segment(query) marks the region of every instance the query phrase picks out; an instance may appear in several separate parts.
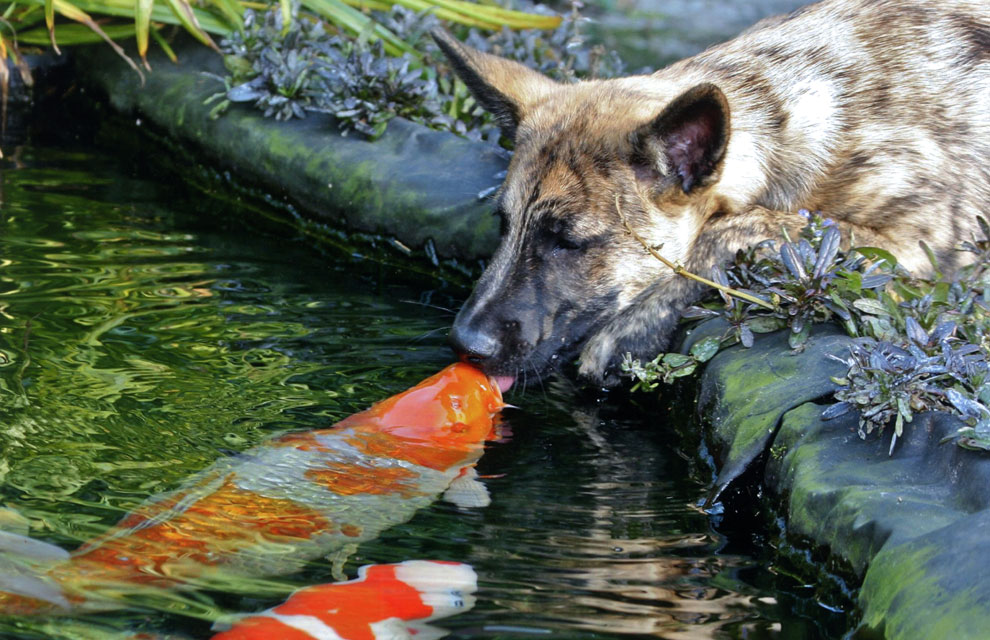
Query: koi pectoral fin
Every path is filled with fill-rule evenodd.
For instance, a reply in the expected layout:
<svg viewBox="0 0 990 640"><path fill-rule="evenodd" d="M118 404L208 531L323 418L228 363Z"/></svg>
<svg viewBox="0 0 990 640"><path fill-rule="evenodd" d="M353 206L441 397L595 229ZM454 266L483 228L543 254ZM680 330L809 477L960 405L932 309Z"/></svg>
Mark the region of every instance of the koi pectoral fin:
<svg viewBox="0 0 990 640"><path fill-rule="evenodd" d="M474 465L463 469L459 475L452 481L443 495L443 499L461 508L478 508L487 507L492 501L487 487L478 479L478 475Z"/></svg>
<svg viewBox="0 0 990 640"><path fill-rule="evenodd" d="M0 530L0 554L7 555L40 565L52 565L67 560L70 554L59 546L7 531Z"/></svg>
<svg viewBox="0 0 990 640"><path fill-rule="evenodd" d="M0 593L0 611L4 608L5 599L3 595L27 598L50 604L68 610L71 606L60 588L51 580L44 576L45 571L56 565L69 559L69 553L60 547L16 533L0 530Z"/></svg>
<svg viewBox="0 0 990 640"><path fill-rule="evenodd" d="M335 581L343 581L347 579L346 573L344 571L344 567L350 556L356 553L358 549L358 544L353 543L343 545L333 553L326 556L326 558L331 564L331 575Z"/></svg>
<svg viewBox="0 0 990 640"><path fill-rule="evenodd" d="M23 600L19 602L15 608L18 613L26 613L20 610L30 605L31 612L37 604L39 609L47 609L39 603L46 603L67 611L71 609L71 605L62 591L54 582L21 563L11 559L10 554L0 554L0 613L11 604L7 600L13 595L15 603L20 598L40 602L25 605Z"/></svg>

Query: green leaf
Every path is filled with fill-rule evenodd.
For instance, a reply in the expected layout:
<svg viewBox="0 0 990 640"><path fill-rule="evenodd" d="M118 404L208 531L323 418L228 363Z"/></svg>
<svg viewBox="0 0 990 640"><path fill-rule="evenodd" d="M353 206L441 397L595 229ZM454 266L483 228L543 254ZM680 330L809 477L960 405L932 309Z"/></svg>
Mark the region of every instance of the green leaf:
<svg viewBox="0 0 990 640"><path fill-rule="evenodd" d="M876 261L883 260L891 267L897 266L898 262L895 256L887 250L876 247L855 247L853 250L872 261Z"/></svg>
<svg viewBox="0 0 990 640"><path fill-rule="evenodd" d="M948 303L951 289L950 283L944 282L937 282L932 288L931 293L933 301L942 304Z"/></svg>
<svg viewBox="0 0 990 640"><path fill-rule="evenodd" d="M769 333L783 328L785 324L783 320L772 316L757 316L747 320L746 323L754 333Z"/></svg>
<svg viewBox="0 0 990 640"><path fill-rule="evenodd" d="M154 0L135 0L135 19L136 39L138 52L146 68L150 68L146 60L149 39L149 35L151 14L154 4Z"/></svg>
<svg viewBox="0 0 990 640"><path fill-rule="evenodd" d="M663 356L662 361L665 364L671 367L681 367L691 362L692 360L691 356L677 353L668 353Z"/></svg>
<svg viewBox="0 0 990 640"><path fill-rule="evenodd" d="M908 402L903 396L897 396L897 406L900 417L902 415L905 422L911 422L913 418L912 412ZM897 435L901 435L900 430Z"/></svg>
<svg viewBox="0 0 990 640"><path fill-rule="evenodd" d="M283 23L282 36L286 35L290 29L292 24L292 7L291 0L279 0Z"/></svg>
<svg viewBox="0 0 990 640"><path fill-rule="evenodd" d="M144 77L139 68L120 46L116 44L98 24L83 10L78 6L63 0L53 0L54 6L56 11L68 19L81 23L103 38L104 41L111 46L116 53L140 76L143 85Z"/></svg>
<svg viewBox="0 0 990 640"><path fill-rule="evenodd" d="M152 28L150 31L150 35L162 49L172 63L178 63L178 58L171 47L160 34L158 28Z"/></svg>
<svg viewBox="0 0 990 640"><path fill-rule="evenodd" d="M697 364L691 364L682 368L675 369L671 372L669 376L671 379L683 377L693 374L697 368Z"/></svg>
<svg viewBox="0 0 990 640"><path fill-rule="evenodd" d="M923 297L924 293L920 288L910 286L906 281L900 279L896 279L891 282L892 290L900 297L905 300L913 300Z"/></svg>
<svg viewBox="0 0 990 640"><path fill-rule="evenodd" d="M932 267L934 274L934 280L941 280L943 275L938 266L937 258L928 244L920 239L919 243L926 255Z"/></svg>
<svg viewBox="0 0 990 640"><path fill-rule="evenodd" d="M706 362L712 358L719 350L721 346L721 340L716 337L708 337L692 346L690 350L690 355L694 357L698 362Z"/></svg>
<svg viewBox="0 0 990 640"><path fill-rule="evenodd" d="M210 37L201 27L195 13L187 0L165 0L176 17L185 29L195 38L203 44L215 50L220 50Z"/></svg>
<svg viewBox="0 0 990 640"><path fill-rule="evenodd" d="M990 451L990 442L984 438L968 437L960 437L956 443L959 446L966 449L977 451ZM946 438L946 440L951 439L951 438Z"/></svg>
<svg viewBox="0 0 990 640"><path fill-rule="evenodd" d="M865 313L881 316L889 316L891 315L883 303L877 300L868 298L860 298L853 301L852 304L855 308Z"/></svg>
<svg viewBox="0 0 990 640"><path fill-rule="evenodd" d="M57 12L68 18L82 22L82 16L87 12L103 15L124 17L133 21L135 17L135 0L74 0L70 3L65 0L53 0ZM207 32L219 35L225 35L231 32L231 26L215 15L207 11L193 7L192 12L202 29ZM163 23L175 25L183 24L168 6L156 2L151 12L151 21L155 23ZM46 0L21 0L24 4L43 7ZM70 15L75 8L74 16ZM61 24L59 28L60 33L62 28Z"/></svg>
<svg viewBox="0 0 990 640"><path fill-rule="evenodd" d="M44 9L44 15L50 43L55 52L60 55L61 52L56 42L55 31L55 15L54 0L45 0Z"/></svg>
<svg viewBox="0 0 990 640"><path fill-rule="evenodd" d="M832 283L837 289L850 292L857 295L861 294L862 288L862 274L857 271L850 272L840 272L839 277Z"/></svg>
<svg viewBox="0 0 990 640"><path fill-rule="evenodd" d="M65 45L90 44L104 42L104 37L82 24L66 23L59 25L59 40ZM25 44L41 46L49 44L49 33L44 27L23 32L18 34L18 41ZM108 25L102 29L108 37L117 40L135 36L135 28L133 24L122 24L118 25Z"/></svg>
<svg viewBox="0 0 990 640"><path fill-rule="evenodd" d="M805 323L800 332L794 333L793 332L789 334L788 339L789 346L793 349L797 349L805 344L810 336L811 327L811 323Z"/></svg>
<svg viewBox="0 0 990 640"><path fill-rule="evenodd" d="M418 60L422 56L409 45L383 26L376 23L367 16L340 0L302 0L303 6L317 14L324 17L354 34L371 33L377 39L381 39L384 43L386 50L393 55L408 53Z"/></svg>

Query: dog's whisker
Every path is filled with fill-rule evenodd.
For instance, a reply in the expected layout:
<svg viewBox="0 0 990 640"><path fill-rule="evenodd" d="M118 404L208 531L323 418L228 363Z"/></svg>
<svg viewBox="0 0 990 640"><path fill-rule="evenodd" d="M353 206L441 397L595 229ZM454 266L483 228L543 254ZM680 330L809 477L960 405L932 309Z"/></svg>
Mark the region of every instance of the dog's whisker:
<svg viewBox="0 0 990 640"><path fill-rule="evenodd" d="M409 339L410 343L420 342L429 337L439 332L447 329L447 327L437 327Z"/></svg>
<svg viewBox="0 0 990 640"><path fill-rule="evenodd" d="M405 304L410 304L439 310L451 315L456 315L456 311L447 307L421 301L402 299L398 301Z"/></svg>

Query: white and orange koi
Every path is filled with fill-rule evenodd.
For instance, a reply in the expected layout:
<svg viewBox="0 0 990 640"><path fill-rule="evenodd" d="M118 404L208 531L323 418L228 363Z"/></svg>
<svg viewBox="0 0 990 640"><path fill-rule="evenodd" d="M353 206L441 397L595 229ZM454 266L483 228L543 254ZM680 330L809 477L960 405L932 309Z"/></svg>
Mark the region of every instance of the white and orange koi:
<svg viewBox="0 0 990 640"><path fill-rule="evenodd" d="M498 385L473 367L458 362L421 383L327 429L282 435L232 458L222 460L193 477L177 490L153 499L129 514L107 533L87 543L39 576L13 573L0 581L0 612L16 615L111 607L126 587L169 588L211 583L211 577L276 575L296 572L308 561L373 538L386 528L404 522L459 480L469 478L487 440L494 438L495 414L504 406ZM11 550L10 533L0 546Z"/></svg>
<svg viewBox="0 0 990 640"><path fill-rule="evenodd" d="M395 640L406 638L424 640L440 638L446 635L445 631L425 623L460 613L474 607L477 576L469 565L453 562L412 560L396 564L366 566L361 568L357 579L345 582L307 587L297 591L284 603L266 611L239 619L227 630L213 636L212 640Z"/></svg>

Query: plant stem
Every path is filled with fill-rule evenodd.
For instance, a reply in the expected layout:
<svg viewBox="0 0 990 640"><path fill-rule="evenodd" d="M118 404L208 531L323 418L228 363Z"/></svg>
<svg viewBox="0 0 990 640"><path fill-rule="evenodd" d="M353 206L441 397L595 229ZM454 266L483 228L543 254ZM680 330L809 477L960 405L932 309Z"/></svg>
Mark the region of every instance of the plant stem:
<svg viewBox="0 0 990 640"><path fill-rule="evenodd" d="M664 257L659 253L658 248L651 246L632 228L621 209L620 202L620 197L616 194L615 203L617 212L623 224L627 230L651 255L673 271L677 275L691 279L715 288L727 294L763 307L770 310L774 310L774 306L768 302L757 297L705 278L688 271L683 266L674 263Z"/></svg>

